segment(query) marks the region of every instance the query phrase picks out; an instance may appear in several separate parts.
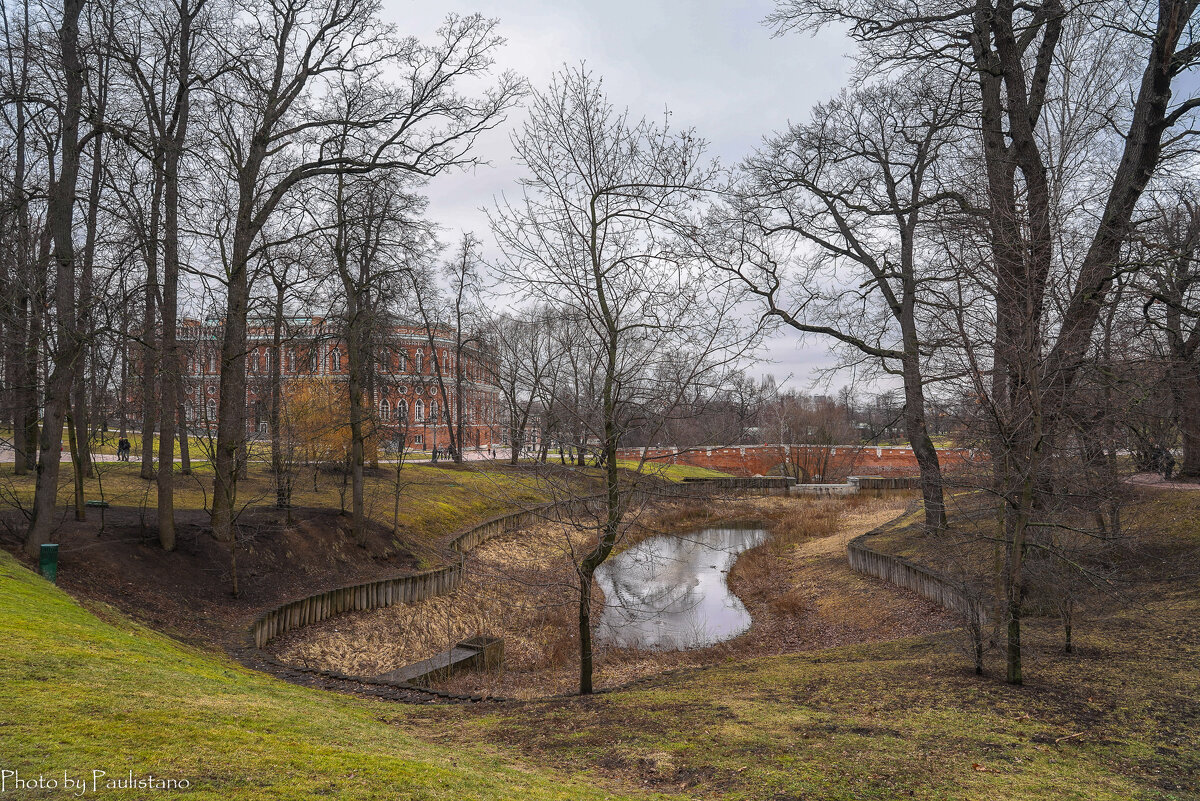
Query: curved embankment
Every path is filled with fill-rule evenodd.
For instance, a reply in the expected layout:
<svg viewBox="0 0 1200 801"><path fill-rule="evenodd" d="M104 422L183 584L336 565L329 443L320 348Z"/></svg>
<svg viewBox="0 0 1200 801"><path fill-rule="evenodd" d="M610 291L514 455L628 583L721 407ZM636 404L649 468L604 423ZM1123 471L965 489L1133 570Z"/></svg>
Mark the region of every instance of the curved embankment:
<svg viewBox="0 0 1200 801"><path fill-rule="evenodd" d="M248 661L268 664L285 679L302 679L329 689L347 689L399 700L419 696L432 696L452 700L509 700L505 698L461 695L374 677L356 676L286 663L261 649L275 637L344 613L418 602L450 593L461 585L466 553L485 541L553 517L578 516L585 504L602 496L549 503L493 518L453 536L448 545L458 556L454 563L424 572L336 588L276 606L257 617L249 629ZM852 540L846 547L850 567L857 572L868 574L913 591L943 607L968 616L972 609L980 622L985 618L980 604L972 602L964 587L924 566L871 548L865 541L893 526L904 515ZM676 494L694 495L694 488L675 487ZM630 682L636 684L654 676Z"/></svg>
<svg viewBox="0 0 1200 801"><path fill-rule="evenodd" d="M460 532L450 540L449 547L458 557L452 564L418 573L336 588L282 604L259 615L249 627L249 643L242 656L281 669L283 677L291 679L300 675L311 677L330 689L356 689L369 688L370 694L400 699L414 693L458 700L483 700L477 696L461 696L399 682L350 675L288 664L261 650L271 640L291 630L314 624L347 612L369 610L404 603L414 603L451 592L461 584L466 553L485 541L555 516L578 516L585 505L600 495L549 503L496 517Z"/></svg>
<svg viewBox="0 0 1200 801"><path fill-rule="evenodd" d="M104 603L74 598L0 549L0 760L8 779L2 799L71 799L78 797L175 801L267 801L332 798L342 801L377 801L382 798L433 801L484 801L646 798L635 786L552 770L484 744L448 746L395 723L382 708L338 695L314 693L231 663L223 654L188 645L144 626ZM130 780L141 784L123 784L105 793L107 783ZM25 780L34 789L13 788L16 777ZM71 790L66 778L79 782Z"/></svg>
<svg viewBox="0 0 1200 801"><path fill-rule="evenodd" d="M496 517L460 532L449 541L449 548L458 555L452 564L418 573L335 588L279 605L259 615L249 627L247 644L239 652L240 659L251 667L266 667L281 678L338 690L347 690L397 700L431 696L451 700L485 701L483 696L461 695L376 677L354 676L335 671L290 664L263 650L271 640L289 631L317 623L344 613L418 602L450 593L461 585L466 553L485 541L549 519L566 519L578 517L590 502L602 499L603 494L554 502ZM658 497L712 495L711 488L683 484L655 487L652 494ZM737 486L724 490L758 494L764 492L753 480L737 479ZM503 701L507 699L492 696L485 700Z"/></svg>
<svg viewBox="0 0 1200 801"><path fill-rule="evenodd" d="M986 613L976 593L970 592L967 586L948 577L930 568L905 558L871 548L867 543L869 539L891 529L900 520L914 510L909 508L903 515L851 540L847 545L847 557L851 569L883 580L898 586L911 590L942 607L960 614L965 619L981 626L986 622Z"/></svg>
<svg viewBox="0 0 1200 801"><path fill-rule="evenodd" d="M458 534L449 541L449 548L459 556L453 564L418 573L336 588L282 604L263 613L252 623L250 634L254 647L260 649L274 638L291 630L314 624L346 612L370 610L402 603L414 603L451 592L461 584L464 556L470 550L485 541L499 535L509 533L560 511L570 514L589 499L573 499L568 501L551 503L493 518Z"/></svg>

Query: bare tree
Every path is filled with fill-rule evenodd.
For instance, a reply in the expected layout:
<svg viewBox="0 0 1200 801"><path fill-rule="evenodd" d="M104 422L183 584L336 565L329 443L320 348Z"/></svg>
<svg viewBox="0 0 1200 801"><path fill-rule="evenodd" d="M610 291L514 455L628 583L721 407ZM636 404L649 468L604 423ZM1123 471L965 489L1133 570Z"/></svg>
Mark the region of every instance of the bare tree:
<svg viewBox="0 0 1200 801"><path fill-rule="evenodd" d="M373 390L380 360L390 373L393 359L386 347L386 337L381 335L396 308L398 296L417 263L433 248L431 227L421 218L426 205L424 198L415 193L411 175L403 171L380 171L353 178L340 173L331 178L327 206L330 218L324 238L338 284L340 326L347 353L347 388L351 442L349 455L352 503L352 530L361 543L366 539L364 496L365 441L374 428L376 395Z"/></svg>
<svg viewBox="0 0 1200 801"><path fill-rule="evenodd" d="M959 127L964 101L954 84L914 70L899 79L854 90L814 109L812 122L771 138L744 166L747 177L738 202L738 217L752 229L726 263L772 315L798 332L830 337L853 353L851 363L867 360L902 378L905 398L905 429L919 467L926 525L931 532L945 528L946 518L940 463L925 420L926 361L936 346L922 325L922 307L933 301L925 286L934 278L920 252L920 232L956 195L949 188L943 157L962 135Z"/></svg>
<svg viewBox="0 0 1200 801"><path fill-rule="evenodd" d="M584 553L577 553L580 694L593 690L592 597L595 570L610 556L624 532L635 499L630 483L622 481L616 449L629 426L649 420L673 405L682 387L714 378L738 351L739 337L724 296L706 281L698 263L683 257L675 235L719 176L715 166L703 159L704 144L689 131L676 132L616 110L604 96L599 79L580 68L559 72L546 90L535 93L527 122L513 140L518 159L527 172L520 200L502 204L492 215L493 228L506 257L503 277L535 299L546 301L578 327L584 349L596 355L597 404L581 418L587 439L594 439L604 475L604 499ZM666 371L658 369L669 363L684 369Z"/></svg>
<svg viewBox="0 0 1200 801"><path fill-rule="evenodd" d="M177 429L176 421L181 401L181 363L177 346L178 296L180 269L180 167L188 139L192 85L195 79L192 67L193 25L205 7L205 0L177 0L176 54L174 96L165 123L159 134L163 142L164 223L162 304L161 309L162 331L160 356L162 367L159 447L157 483L159 540L164 550L171 551L175 546L174 493L174 448ZM152 432L143 431L143 436L149 438Z"/></svg>
<svg viewBox="0 0 1200 801"><path fill-rule="evenodd" d="M552 312L548 307L540 306L510 314L495 314L486 326L489 333L486 342L488 358L484 362L492 384L498 387L504 404L505 423L510 450L510 462L516 465L527 440L527 433L536 405L543 400L540 410L543 416L549 413L552 402L545 402L548 375L562 356L552 336ZM543 449L549 446L543 442Z"/></svg>
<svg viewBox="0 0 1200 801"><path fill-rule="evenodd" d="M494 126L521 91L521 83L507 73L479 99L456 94L458 82L488 74L492 54L502 41L495 35L495 22L478 17L449 17L435 44L426 47L411 39L396 41L379 22L374 0L287 0L277 3L253 3L221 39L231 66L212 84L214 137L222 152L225 175L233 188L228 220L216 230L223 255L224 272L220 279L226 288L212 518L213 533L223 542L231 539L240 454L244 452L247 320L251 283L250 266L261 246L260 233L281 200L303 183L322 176L367 173L383 167L427 176L475 161L468 153L477 135ZM371 144L361 150L340 152L328 144L341 131ZM399 83L390 85L386 76L393 69L401 75Z"/></svg>
<svg viewBox="0 0 1200 801"><path fill-rule="evenodd" d="M777 397L766 404L762 414L765 429L773 434L778 430L778 441L781 445L781 463L790 474L800 482L809 482L816 479L828 482L834 480L833 469L837 449L852 451L859 443L859 433L852 425L849 408L827 397L810 397L794 391L779 392Z"/></svg>
<svg viewBox="0 0 1200 801"><path fill-rule="evenodd" d="M0 5L0 19L3 23L5 69L3 73L4 93L11 100L2 106L11 144L6 154L12 166L11 175L4 176L9 184L4 221L3 285L5 301L5 414L13 425L14 474L23 475L36 464L37 416L37 357L39 346L35 333L41 304L37 302L37 283L34 272L34 234L29 183L32 162L36 159L30 131L30 113L27 100L32 88L32 53L30 4L25 0L18 9L8 4Z"/></svg>
<svg viewBox="0 0 1200 801"><path fill-rule="evenodd" d="M1132 231L1134 213L1167 148L1190 134L1186 124L1200 104L1200 97L1172 103L1178 78L1200 61L1198 0L1014 3L1009 0L961 0L897 4L880 0L782 0L771 20L782 31L834 23L850 25L850 34L862 44L862 72L871 73L917 62L955 76L965 67L975 110L972 122L985 184L979 204L986 209L981 251L964 254L959 267L984 272L994 317L991 329L964 346L970 391L985 412L980 418L991 450L1003 552L1001 615L1007 642L1007 680L1022 683L1021 617L1026 590L1025 556L1051 517L1045 509L1057 445L1065 441L1073 390L1094 343L1094 335ZM1080 144L1045 134L1052 125L1087 142L1120 131L1104 178L1063 176L1050 169L1063 153L1081 154ZM1077 105L1079 91L1065 91L1065 81L1102 74L1110 80ZM963 296L951 315L961 324L964 304L978 298Z"/></svg>
<svg viewBox="0 0 1200 801"><path fill-rule="evenodd" d="M1182 460L1179 473L1181 477L1200 477L1200 194L1194 184L1155 198L1154 218L1143 235L1144 246L1138 249L1145 260L1141 270L1142 312L1151 329L1162 341L1174 421L1182 439Z"/></svg>
<svg viewBox="0 0 1200 801"><path fill-rule="evenodd" d="M83 344L78 332L75 302L75 261L73 235L74 203L79 170L80 150L79 132L85 79L83 63L79 48L79 22L84 0L65 0L57 35L58 52L63 76L63 98L58 127L60 141L58 170L50 189L47 213L47 225L53 239L55 270L54 294L55 340L52 369L46 381L43 425L39 441L37 480L31 518L25 544L28 554L37 555L41 545L49 541L58 486L63 426L69 407L74 375Z"/></svg>

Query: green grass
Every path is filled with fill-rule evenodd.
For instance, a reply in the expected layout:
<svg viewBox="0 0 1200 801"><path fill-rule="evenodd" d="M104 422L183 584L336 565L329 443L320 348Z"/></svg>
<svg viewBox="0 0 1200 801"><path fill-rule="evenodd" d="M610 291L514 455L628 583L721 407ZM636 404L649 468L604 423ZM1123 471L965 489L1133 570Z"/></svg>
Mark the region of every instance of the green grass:
<svg viewBox="0 0 1200 801"><path fill-rule="evenodd" d="M530 474L512 470L503 464L471 463L457 467L447 463L440 466L406 463L401 472L399 524L410 536L430 541L520 506L549 501L554 488ZM92 477L84 481L85 500L104 500L115 506L157 509L157 483L140 478L140 463L136 458L129 462L95 462ZM342 505L341 475L319 471L314 485L312 468L300 465L294 475L292 502L295 507L338 509ZM193 460L191 476L177 475L174 501L177 512L206 509L211 502L213 478L211 463ZM396 478L394 465L382 464L378 471L368 471L364 490L368 517L391 527ZM241 505L274 507L275 493L272 477L263 463L251 463L247 478L238 482L239 501ZM14 476L12 463L0 463L0 506L17 502L27 507L32 503L35 475ZM723 476L715 471L680 465L646 465L645 473L677 482L688 476ZM69 461L63 460L58 495L59 506L70 504L73 498L73 478ZM599 482L602 474L597 468L577 468L580 484ZM622 468L633 469L637 463L621 463ZM350 503L348 489L344 501Z"/></svg>
<svg viewBox="0 0 1200 801"><path fill-rule="evenodd" d="M189 781L193 789L177 795L199 800L275 799L595 799L616 797L588 783L519 764L487 747L450 748L419 739L403 728L380 721L397 707L301 688L247 670L225 659L198 651L136 625L105 607L93 614L0 551L0 737L0 769L18 771L22 777L90 776L92 770L106 770L109 777L152 775ZM102 784L98 796L119 799L178 796L173 792L104 791ZM70 798L60 791L10 791L4 798Z"/></svg>
<svg viewBox="0 0 1200 801"><path fill-rule="evenodd" d="M658 463L660 462L647 462L642 465L642 474L657 476L667 480L679 482L686 478L712 478L729 477L730 474L707 468L688 465ZM618 467L636 471L639 462L632 460L617 460Z"/></svg>
<svg viewBox="0 0 1200 801"><path fill-rule="evenodd" d="M472 465L460 468L408 464L401 470L399 524L410 536L430 541L521 505L540 503L548 498L547 489L538 485L530 476L508 470ZM85 480L85 500L106 500L113 506L157 508L157 483L140 478L138 461L96 463L93 478ZM340 475L320 472L314 489L312 470L302 466L294 477L292 506L337 509L342 502ZM368 516L385 525L391 527L396 484L394 466L383 465L365 478L365 495ZM212 498L212 467L206 462L194 462L192 476L176 476L175 505L176 511L203 510ZM239 482L239 504L274 507L275 493L272 477L264 465L252 464L247 478ZM0 463L0 505L31 505L35 484L35 475L14 476L12 463ZM60 506L73 502L73 481L69 463L63 463L58 496Z"/></svg>
<svg viewBox="0 0 1200 801"><path fill-rule="evenodd" d="M1193 580L1143 586L1136 606L1110 597L1094 599L1077 621L1075 655L1061 654L1054 621L1029 619L1025 624L1027 685L1015 688L1000 681L999 653L988 653L988 677L971 675L958 632L802 654L726 663L599 697L497 707L414 707L351 699L285 684L137 626L105 606L87 610L0 552L0 767L31 775L79 775L95 769L189 779L197 799L374 799L601 798L606 787L641 788L689 797L840 801L908 798L950 800L1200 801L1200 594ZM1200 495L1162 494L1141 508L1164 558L1200 547ZM428 503L447 505L444 485ZM462 473L428 483L470 481ZM110 798L151 797L115 792Z"/></svg>

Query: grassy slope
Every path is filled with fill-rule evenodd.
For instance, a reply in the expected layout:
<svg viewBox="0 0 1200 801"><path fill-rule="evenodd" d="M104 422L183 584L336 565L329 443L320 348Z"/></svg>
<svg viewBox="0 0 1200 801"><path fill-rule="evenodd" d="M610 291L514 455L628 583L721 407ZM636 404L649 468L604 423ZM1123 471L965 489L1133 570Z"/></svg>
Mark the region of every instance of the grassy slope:
<svg viewBox="0 0 1200 801"><path fill-rule="evenodd" d="M642 473L673 481L681 481L685 478L711 478L726 477L730 474L707 468L696 466L677 464L668 464L656 462L645 462L642 467ZM633 460L618 460L618 466L632 470L638 468L638 462Z"/></svg>
<svg viewBox="0 0 1200 801"><path fill-rule="evenodd" d="M630 691L588 699L499 708L409 707L332 696L275 681L147 631L102 608L102 621L0 553L0 767L28 772L150 772L194 781L194 798L602 798L594 783L571 783L550 772L510 767L514 748L530 762L590 778L593 772L671 792L745 798L1085 800L1200 799L1200 599L1193 582L1162 586L1153 601L1109 615L1098 609L1079 624L1075 656L1057 654L1053 624L1027 621L1029 683L1021 689L970 676L950 634L722 665L697 674L665 678ZM1172 497L1155 506L1167 535L1199 543L1200 500ZM498 740L509 745L493 751L478 744Z"/></svg>
<svg viewBox="0 0 1200 801"><path fill-rule="evenodd" d="M542 502L552 497L551 488L529 475L473 463L458 469L408 463L400 473L401 497L399 525L417 538L431 541L472 524L521 506ZM128 462L105 462L96 464L93 477L84 481L85 500L105 500L114 506L157 508L156 482L140 479L138 461ZM341 477L333 474L320 474L314 491L312 471L301 467L295 476L292 500L294 506L339 509ZM384 464L365 479L367 515L391 527L396 476L393 466ZM192 475L176 477L175 507L177 511L204 509L212 494L212 468L207 462L195 462ZM248 478L239 482L239 503L273 507L275 496L270 472L260 466L251 466ZM10 505L13 499L26 506L32 503L35 475L14 476L12 463L0 463L0 505ZM646 472L674 482L690 476L720 476L725 474L694 467L646 465ZM59 505L71 504L73 497L73 481L69 463L64 462L58 494ZM579 471L582 480L598 486L600 472L593 467ZM89 514L98 520L98 512L90 509Z"/></svg>
<svg viewBox="0 0 1200 801"><path fill-rule="evenodd" d="M450 710L462 723L454 736L463 741L486 739L512 743L530 756L569 769L598 764L609 774L662 789L740 799L1002 799L1006 801L1167 799L1200 800L1200 594L1192 576L1142 587L1133 602L1102 598L1076 622L1076 654L1061 654L1060 631L1054 620L1025 621L1027 685L1017 688L1002 683L1001 654L989 653L987 678L972 676L959 632L721 665L698 674L660 679L646 687L581 702L557 702L497 711ZM1200 545L1200 493L1168 494L1153 499L1137 510L1158 532L1147 547L1160 547L1164 566Z"/></svg>
<svg viewBox="0 0 1200 801"><path fill-rule="evenodd" d="M482 468L451 469L409 464L401 472L400 525L419 538L431 540L522 504L544 501L544 492L530 479L507 471ZM105 499L114 506L157 508L156 483L140 479L138 462L98 463L93 479L85 479L85 499ZM311 471L304 469L294 478L293 506L339 509L341 477L322 473L314 492ZM175 507L177 511L203 509L212 496L212 469L206 462L196 465L191 476L176 476ZM394 469L385 465L378 474L367 476L365 488L368 515L386 525L391 526L395 483ZM274 507L274 491L270 473L255 466L239 485L239 503ZM35 477L31 474L21 477L13 476L11 463L0 465L0 485L8 492L26 506L32 502ZM60 505L70 504L74 493L69 464L64 465L58 496ZM88 513L98 520L98 514L92 509Z"/></svg>
<svg viewBox="0 0 1200 801"><path fill-rule="evenodd" d="M90 774L93 769L106 770L111 777L148 774L191 781L193 788L185 797L197 799L305 799L324 796L342 799L586 799L614 797L596 788L543 771L514 766L496 753L477 746L453 750L429 744L378 719L396 706L322 693L268 678L135 625L108 609L97 609L103 620L0 552L0 738L0 768L19 770L23 777ZM61 790L11 794L5 797L64 798ZM137 790L105 793L104 798L144 798Z"/></svg>
<svg viewBox="0 0 1200 801"><path fill-rule="evenodd" d="M466 719L462 737L523 742L526 752L569 770L600 760L617 775L657 787L736 798L890 799L894 798L1116 801L1132 799L1197 799L1200 753L1194 723L1200 686L1194 663L1129 653L1138 638L1111 639L1100 634L1083 637L1086 654L1052 664L1042 655L1038 678L1021 690L990 679L978 680L961 670L962 659L926 638L720 666L688 679L673 678L642 689L602 697L591 704L557 704Z"/></svg>

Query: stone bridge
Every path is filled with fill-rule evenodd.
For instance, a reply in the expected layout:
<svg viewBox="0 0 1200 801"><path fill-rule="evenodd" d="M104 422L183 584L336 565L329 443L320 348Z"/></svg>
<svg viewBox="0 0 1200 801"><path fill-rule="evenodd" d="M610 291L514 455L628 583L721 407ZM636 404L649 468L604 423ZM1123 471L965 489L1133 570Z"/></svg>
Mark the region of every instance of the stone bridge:
<svg viewBox="0 0 1200 801"><path fill-rule="evenodd" d="M829 446L794 444L765 444L728 447L699 447L681 450L672 446L649 448L646 453L647 460L658 463L688 465L707 468L739 476L779 474L783 465L789 465L788 474L794 474L799 466L802 480L827 482L844 480L849 475L914 476L919 472L911 447L879 446ZM964 448L946 448L937 450L944 471L961 469L985 458L982 452ZM622 460L639 460L642 454L641 449L629 448L618 451Z"/></svg>

